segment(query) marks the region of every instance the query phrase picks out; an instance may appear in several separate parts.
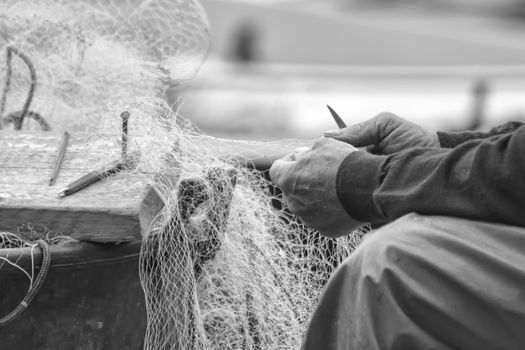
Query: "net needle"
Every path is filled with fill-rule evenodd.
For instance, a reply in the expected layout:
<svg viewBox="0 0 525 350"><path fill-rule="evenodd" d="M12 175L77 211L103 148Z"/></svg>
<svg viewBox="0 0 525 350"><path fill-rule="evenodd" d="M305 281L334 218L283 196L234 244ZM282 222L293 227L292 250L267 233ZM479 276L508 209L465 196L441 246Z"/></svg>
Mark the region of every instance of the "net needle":
<svg viewBox="0 0 525 350"><path fill-rule="evenodd" d="M326 105L331 114L337 125L340 129L346 128L347 126L346 124L338 114L328 105Z"/></svg>
<svg viewBox="0 0 525 350"><path fill-rule="evenodd" d="M58 176L60 169L67 147L70 135L67 131L65 131L62 136L62 137L58 150L58 152L54 167L49 183L50 186L54 185Z"/></svg>
<svg viewBox="0 0 525 350"><path fill-rule="evenodd" d="M114 161L102 168L88 173L82 176L68 185L63 189L56 194L60 198L70 195L77 192L106 177L117 173L124 170L129 166L130 162L126 160L119 159L119 160Z"/></svg>

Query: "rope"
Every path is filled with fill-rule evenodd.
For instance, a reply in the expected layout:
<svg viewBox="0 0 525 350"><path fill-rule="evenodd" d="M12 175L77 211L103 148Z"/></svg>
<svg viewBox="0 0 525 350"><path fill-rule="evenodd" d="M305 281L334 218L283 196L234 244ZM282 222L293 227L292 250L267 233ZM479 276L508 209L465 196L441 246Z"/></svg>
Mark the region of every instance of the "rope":
<svg viewBox="0 0 525 350"><path fill-rule="evenodd" d="M17 307L7 315L0 319L0 326L4 326L10 323L18 318L29 305L38 292L49 270L51 258L49 246L44 240L40 239L37 242L42 251L43 257L42 265L33 285L28 291L25 296L23 300L19 303Z"/></svg>

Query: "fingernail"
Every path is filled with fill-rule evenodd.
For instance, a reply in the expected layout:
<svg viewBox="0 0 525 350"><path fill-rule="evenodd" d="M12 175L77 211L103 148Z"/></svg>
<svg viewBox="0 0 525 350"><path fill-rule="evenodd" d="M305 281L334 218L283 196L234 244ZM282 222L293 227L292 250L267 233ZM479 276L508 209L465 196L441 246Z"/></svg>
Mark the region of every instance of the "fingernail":
<svg viewBox="0 0 525 350"><path fill-rule="evenodd" d="M332 137L341 136L343 134L342 130L328 130L330 131L325 131L324 134L325 136Z"/></svg>

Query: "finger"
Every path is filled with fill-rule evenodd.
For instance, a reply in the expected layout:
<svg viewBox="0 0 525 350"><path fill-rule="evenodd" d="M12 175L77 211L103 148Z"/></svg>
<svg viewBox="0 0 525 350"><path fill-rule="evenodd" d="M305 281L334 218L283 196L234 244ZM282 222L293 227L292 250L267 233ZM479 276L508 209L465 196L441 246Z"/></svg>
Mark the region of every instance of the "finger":
<svg viewBox="0 0 525 350"><path fill-rule="evenodd" d="M292 153L290 153L283 157L277 160L278 161L292 162L295 161L295 156L293 151Z"/></svg>
<svg viewBox="0 0 525 350"><path fill-rule="evenodd" d="M340 130L331 130L324 133L325 137L335 139L344 142L348 143L356 147L361 147L375 144L380 141L376 123L371 119L366 121L352 125Z"/></svg>
<svg viewBox="0 0 525 350"><path fill-rule="evenodd" d="M386 113L381 113L370 119L360 123L354 124L340 130L332 130L325 133L325 137L333 138L337 140L345 142L357 147L362 147L377 144L387 136L393 124L394 124L398 117L391 113L384 112Z"/></svg>
<svg viewBox="0 0 525 350"><path fill-rule="evenodd" d="M322 137L314 143L311 149L312 153L312 157L318 151L323 152L323 149L328 149L328 152L333 152L333 148L335 147L339 150L346 150L350 152L358 149L351 144L332 138Z"/></svg>
<svg viewBox="0 0 525 350"><path fill-rule="evenodd" d="M291 154L292 158L291 160L295 161L301 158L304 154L310 150L310 148L306 147L297 147L294 152Z"/></svg>
<svg viewBox="0 0 525 350"><path fill-rule="evenodd" d="M281 189L283 184L286 176L289 172L290 167L293 165L294 161L290 160L293 154L287 156L274 162L271 167L269 171L269 175L271 180Z"/></svg>
<svg viewBox="0 0 525 350"><path fill-rule="evenodd" d="M336 142L335 140L331 138L321 137L315 141L311 148L311 150L316 150L323 147L328 144L332 142Z"/></svg>

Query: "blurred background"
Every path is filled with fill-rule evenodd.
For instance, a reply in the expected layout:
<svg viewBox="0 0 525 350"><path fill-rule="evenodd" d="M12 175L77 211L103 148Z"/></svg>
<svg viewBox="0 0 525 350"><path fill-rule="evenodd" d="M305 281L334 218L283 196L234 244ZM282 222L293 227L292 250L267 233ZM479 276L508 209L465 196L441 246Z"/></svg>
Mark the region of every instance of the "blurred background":
<svg viewBox="0 0 525 350"><path fill-rule="evenodd" d="M195 122L202 130L211 135L241 139L264 140L287 138L317 138L325 130L337 128L324 105L329 104L350 124L369 118L382 111L390 111L433 130L447 130L486 129L508 120L525 120L525 0L200 0L210 19L212 47L208 58L195 79L188 86L171 88L169 99L184 98L181 114Z"/></svg>

